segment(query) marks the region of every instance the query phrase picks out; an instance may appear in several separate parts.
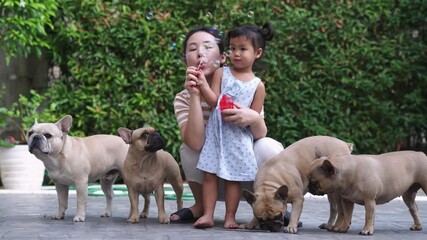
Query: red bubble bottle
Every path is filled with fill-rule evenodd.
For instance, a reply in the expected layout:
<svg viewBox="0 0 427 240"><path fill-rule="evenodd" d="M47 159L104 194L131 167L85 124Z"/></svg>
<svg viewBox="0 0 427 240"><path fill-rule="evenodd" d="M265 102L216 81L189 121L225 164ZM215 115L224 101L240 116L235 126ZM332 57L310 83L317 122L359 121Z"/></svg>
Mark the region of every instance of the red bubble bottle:
<svg viewBox="0 0 427 240"><path fill-rule="evenodd" d="M226 95L223 95L220 101L220 109L221 111L227 109L233 109L234 107L234 103L232 99Z"/></svg>

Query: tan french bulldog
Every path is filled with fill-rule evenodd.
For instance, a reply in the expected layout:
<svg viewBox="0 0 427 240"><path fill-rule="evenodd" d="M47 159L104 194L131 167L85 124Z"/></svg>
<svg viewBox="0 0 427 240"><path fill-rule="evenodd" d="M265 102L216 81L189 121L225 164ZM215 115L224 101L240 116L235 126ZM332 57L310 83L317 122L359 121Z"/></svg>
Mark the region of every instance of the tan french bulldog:
<svg viewBox="0 0 427 240"><path fill-rule="evenodd" d="M297 233L297 225L303 207L304 195L308 190L308 180L309 168L312 162L319 157L315 153L319 151L327 155L346 154L350 154L352 145L333 137L325 136L312 136L300 140L287 147L283 151L273 158L265 162L258 170L254 183L254 194L244 189L242 192L248 203L252 206L254 217L251 222L240 226L241 228L252 229L258 226L262 229L277 232L283 230L283 215L287 207L287 203L291 203L292 207L289 225L284 228L284 232L291 233ZM329 222L334 222L336 217L335 203L332 197L330 197L331 211Z"/></svg>
<svg viewBox="0 0 427 240"><path fill-rule="evenodd" d="M123 175L124 181L128 189L128 194L131 205L130 214L127 223L138 223L140 218L147 218L149 213L150 195L154 190L156 202L158 209L158 222L164 224L169 223L169 216L165 213L164 198L164 184L166 179L171 184L176 194L177 208L179 211L183 206L182 198L183 194L183 182L178 164L172 155L162 149L164 146L163 140L158 132L154 128L148 127L144 127L133 131L126 128L119 128L118 131L124 142L130 145L128 153L124 164ZM139 194L144 197L144 207L140 215L138 210Z"/></svg>
<svg viewBox="0 0 427 240"><path fill-rule="evenodd" d="M54 181L58 199L59 207L57 214L51 217L54 219L64 219L65 212L68 207L68 196L69 186L75 185L77 193L77 213L73 220L76 222L84 222L88 190L88 182L93 182L100 179L101 187L106 197L106 210L100 217L110 217L112 213L112 204L113 192L112 187L123 166L128 147L120 137L111 135L95 135L82 138L69 136L68 133L72 124L72 116L67 115L55 123L38 123L37 120L27 133L29 152L33 154L44 163L50 178Z"/></svg>
<svg viewBox="0 0 427 240"><path fill-rule="evenodd" d="M413 218L414 224L409 228L412 230L421 230L422 226L417 212L418 208L415 201L416 193L421 188L427 195L427 158L425 154L421 152L409 151L399 151L375 155L347 155L327 157L323 157L315 160L310 168L310 180L309 191L313 194L338 193L341 198L341 204L338 209L339 217L334 226L329 230L336 232L346 232L350 227L354 204L360 204L365 206L365 225L359 234L364 235L372 235L374 232L374 222L375 208L377 204L384 204L401 195L405 203L408 207L409 211Z"/></svg>

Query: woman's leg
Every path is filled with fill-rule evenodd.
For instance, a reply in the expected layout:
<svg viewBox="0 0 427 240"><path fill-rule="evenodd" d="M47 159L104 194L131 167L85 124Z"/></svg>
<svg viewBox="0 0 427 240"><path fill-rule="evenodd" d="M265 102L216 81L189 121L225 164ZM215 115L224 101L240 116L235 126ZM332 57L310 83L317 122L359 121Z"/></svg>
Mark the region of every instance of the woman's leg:
<svg viewBox="0 0 427 240"><path fill-rule="evenodd" d="M191 149L186 145L182 144L180 148L180 154L182 165L183 171L191 191L193 195L195 201L194 205L189 208L195 219L203 215L203 199L202 192L203 172L196 168L199 158L200 152L197 152ZM181 220L179 216L175 213L170 216L170 221L177 221Z"/></svg>
<svg viewBox="0 0 427 240"><path fill-rule="evenodd" d="M193 225L193 227L200 228L210 228L214 226L214 214L218 193L218 177L214 174L205 172L204 176L203 185L203 200L204 212L203 216L198 219Z"/></svg>
<svg viewBox="0 0 427 240"><path fill-rule="evenodd" d="M234 181L225 181L225 204L226 208L225 219L224 228L229 229L235 229L239 227L239 226L236 222L235 216L237 211L240 198L240 182Z"/></svg>
<svg viewBox="0 0 427 240"><path fill-rule="evenodd" d="M266 161L272 158L278 154L284 149L283 145L279 142L272 138L266 137L264 137L254 142L254 146L253 146L255 157L257 161L258 167L259 167Z"/></svg>

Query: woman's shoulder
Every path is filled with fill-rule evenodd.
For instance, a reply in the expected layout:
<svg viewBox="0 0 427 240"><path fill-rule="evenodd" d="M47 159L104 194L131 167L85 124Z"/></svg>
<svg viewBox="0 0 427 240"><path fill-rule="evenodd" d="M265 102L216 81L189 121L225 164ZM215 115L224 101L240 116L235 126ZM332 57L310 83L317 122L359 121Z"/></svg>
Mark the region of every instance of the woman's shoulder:
<svg viewBox="0 0 427 240"><path fill-rule="evenodd" d="M187 89L185 89L180 92L178 92L175 96L174 102L188 102L190 97L190 95Z"/></svg>

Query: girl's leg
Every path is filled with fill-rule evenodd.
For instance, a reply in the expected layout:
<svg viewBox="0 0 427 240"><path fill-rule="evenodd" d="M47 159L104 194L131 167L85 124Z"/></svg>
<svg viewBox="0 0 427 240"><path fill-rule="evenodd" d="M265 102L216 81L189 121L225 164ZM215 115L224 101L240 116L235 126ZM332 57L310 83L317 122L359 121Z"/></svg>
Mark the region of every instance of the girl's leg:
<svg viewBox="0 0 427 240"><path fill-rule="evenodd" d="M224 228L229 229L235 229L239 227L239 226L236 222L235 216L237 211L240 198L240 182L234 181L225 181L225 204L226 208L225 219Z"/></svg>
<svg viewBox="0 0 427 240"><path fill-rule="evenodd" d="M214 226L214 212L216 204L218 192L218 179L216 175L214 174L209 173L205 172L204 174L203 189L203 200L204 212L203 216L198 219L193 225L193 227L200 228L210 228Z"/></svg>

